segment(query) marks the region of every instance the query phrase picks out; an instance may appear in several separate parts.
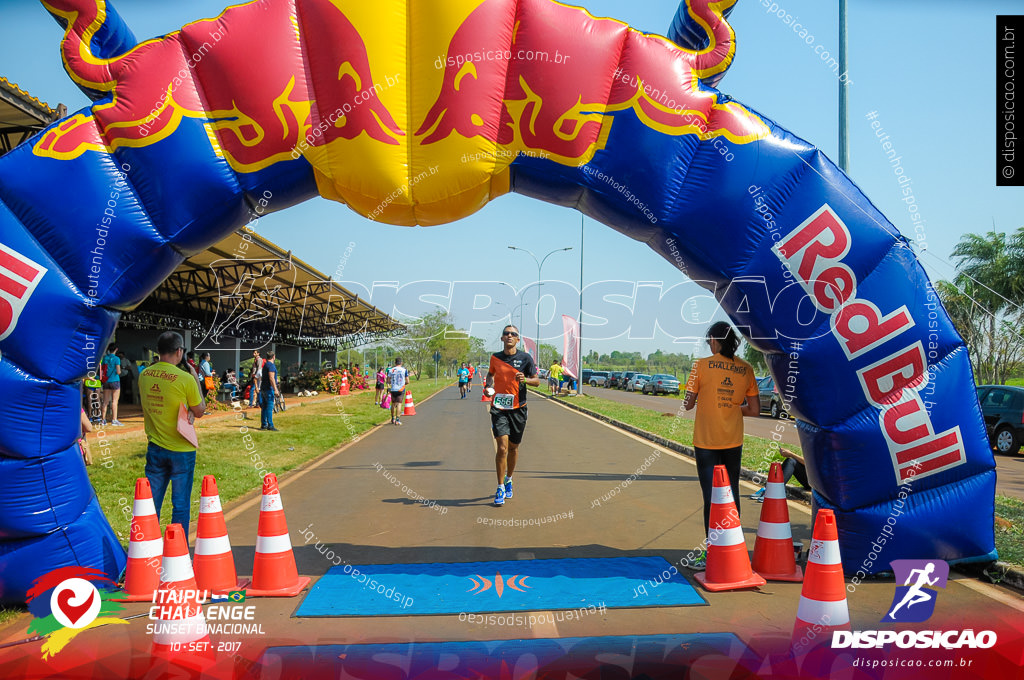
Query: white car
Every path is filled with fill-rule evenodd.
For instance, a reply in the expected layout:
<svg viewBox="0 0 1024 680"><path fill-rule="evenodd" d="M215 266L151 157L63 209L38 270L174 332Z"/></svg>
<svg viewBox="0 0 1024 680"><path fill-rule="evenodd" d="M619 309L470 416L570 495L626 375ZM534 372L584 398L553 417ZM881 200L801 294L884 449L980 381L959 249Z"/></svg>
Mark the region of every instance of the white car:
<svg viewBox="0 0 1024 680"><path fill-rule="evenodd" d="M641 374L637 374L629 380L626 386L626 391L642 391L644 384L651 379L651 375Z"/></svg>

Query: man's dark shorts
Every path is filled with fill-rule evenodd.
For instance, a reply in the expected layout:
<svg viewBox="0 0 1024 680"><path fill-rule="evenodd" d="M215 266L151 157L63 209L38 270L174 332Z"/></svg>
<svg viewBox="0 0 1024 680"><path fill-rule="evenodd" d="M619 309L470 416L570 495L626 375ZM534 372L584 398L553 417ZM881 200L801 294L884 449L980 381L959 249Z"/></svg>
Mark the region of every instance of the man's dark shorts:
<svg viewBox="0 0 1024 680"><path fill-rule="evenodd" d="M401 404L403 399L403 396L405 391L404 389L399 391L395 391L391 390L390 393L392 401L392 404L398 403Z"/></svg>
<svg viewBox="0 0 1024 680"><path fill-rule="evenodd" d="M490 409L492 424L492 433L496 437L507 435L511 443L518 444L522 442L527 420L527 408L525 405L517 409L504 410Z"/></svg>

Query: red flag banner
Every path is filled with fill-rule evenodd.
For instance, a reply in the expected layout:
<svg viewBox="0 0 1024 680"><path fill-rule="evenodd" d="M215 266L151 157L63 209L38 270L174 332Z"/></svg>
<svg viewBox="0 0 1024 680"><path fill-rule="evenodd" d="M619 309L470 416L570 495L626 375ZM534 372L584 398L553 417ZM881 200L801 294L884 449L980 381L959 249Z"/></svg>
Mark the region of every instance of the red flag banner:
<svg viewBox="0 0 1024 680"><path fill-rule="evenodd" d="M535 365L539 366L539 356L537 343L523 335L522 339L526 352L533 358Z"/></svg>
<svg viewBox="0 0 1024 680"><path fill-rule="evenodd" d="M579 376L580 356L579 357L580 341L580 332L578 320L566 315L562 315L564 344L562 366L565 372L575 379Z"/></svg>

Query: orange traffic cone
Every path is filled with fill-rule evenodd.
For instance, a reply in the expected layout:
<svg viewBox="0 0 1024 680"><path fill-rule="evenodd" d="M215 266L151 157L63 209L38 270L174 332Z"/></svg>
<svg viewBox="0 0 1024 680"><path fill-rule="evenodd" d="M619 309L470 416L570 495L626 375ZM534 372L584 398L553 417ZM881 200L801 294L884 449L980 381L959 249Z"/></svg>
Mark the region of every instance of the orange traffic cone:
<svg viewBox="0 0 1024 680"><path fill-rule="evenodd" d="M296 565L279 491L276 475L269 473L264 478L253 572L252 587L246 590L247 596L276 596L291 597L297 595L310 581L310 577L298 577Z"/></svg>
<svg viewBox="0 0 1024 680"><path fill-rule="evenodd" d="M136 482L132 521L130 527L129 545L125 580L123 588L127 595L117 598L121 601L152 601L154 593L160 585L160 566L163 542L150 485L148 478L138 478Z"/></svg>
<svg viewBox="0 0 1024 680"><path fill-rule="evenodd" d="M486 387L482 392L481 398L480 402L492 402L493 398L488 396L486 392Z"/></svg>
<svg viewBox="0 0 1024 680"><path fill-rule="evenodd" d="M820 638L829 639L833 630L850 630L849 613L839 547L837 527L833 509L820 509L817 515L807 561L805 575L793 635L793 641L803 641L802 646L808 641Z"/></svg>
<svg viewBox="0 0 1024 680"><path fill-rule="evenodd" d="M766 584L765 579L753 573L725 465L715 465L709 523L709 533L705 572L696 573L695 577L706 589L713 592L762 586Z"/></svg>
<svg viewBox="0 0 1024 680"><path fill-rule="evenodd" d="M407 389L405 393L405 399L404 410L402 414L404 416L411 416L416 415L415 407L411 393L411 391Z"/></svg>
<svg viewBox="0 0 1024 680"><path fill-rule="evenodd" d="M340 396L344 396L349 395L350 391L349 392L348 376L347 371L344 371L341 378L341 382L338 394Z"/></svg>
<svg viewBox="0 0 1024 680"><path fill-rule="evenodd" d="M209 639L207 625L201 605L205 597L201 597L196 583L183 528L180 524L169 524L166 529L163 542L162 574L158 592L155 597L157 610L156 620L153 624L153 637L152 656L170 660L177 664L185 661L201 664L205 661L212 661L215 655ZM188 653L182 652L187 647Z"/></svg>
<svg viewBox="0 0 1024 680"><path fill-rule="evenodd" d="M242 589L249 583L249 579L238 579L215 478L211 474L203 477L194 561L195 576L199 588L217 594Z"/></svg>
<svg viewBox="0 0 1024 680"><path fill-rule="evenodd" d="M796 564L792 541L792 534L781 464L774 461L771 465L758 528L752 563L753 570L767 580L800 582L803 577L801 568Z"/></svg>

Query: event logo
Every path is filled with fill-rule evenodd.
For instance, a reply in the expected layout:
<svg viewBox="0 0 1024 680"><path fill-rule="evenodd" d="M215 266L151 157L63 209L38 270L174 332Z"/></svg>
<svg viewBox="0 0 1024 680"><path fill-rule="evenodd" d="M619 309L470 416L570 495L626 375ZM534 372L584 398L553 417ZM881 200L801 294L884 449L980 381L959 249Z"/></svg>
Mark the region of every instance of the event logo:
<svg viewBox="0 0 1024 680"><path fill-rule="evenodd" d="M110 624L128 624L127 620L108 615L121 611L124 607L112 599L120 594L114 582L99 570L81 567L63 567L51 571L36 579L28 594L28 610L35 617L27 631L45 638L42 649L44 659L54 656L79 634L88 629Z"/></svg>
<svg viewBox="0 0 1024 680"><path fill-rule="evenodd" d="M500 573L496 573L493 580L493 587L500 600L502 596L506 582L509 588L521 592L525 592L523 588L531 588L524 583L529 576L514 575L505 579ZM492 580L480 574L468 577L473 583L473 587L468 592L472 592L477 591L473 594L480 594L492 588Z"/></svg>
<svg viewBox="0 0 1024 680"><path fill-rule="evenodd" d="M903 581L903 586L898 586L888 613L883 617L882 622L922 622L931 617L934 612L937 595L935 588L945 588L948 576L949 566L946 562L935 560L895 560L890 563L896 576L897 583Z"/></svg>
<svg viewBox="0 0 1024 680"><path fill-rule="evenodd" d="M937 598L937 588L945 588L950 567L946 562L938 560L907 560L890 561L898 584L889 610L880 622L916 623L925 621L933 615ZM963 630L885 630L833 631L831 648L879 649L891 644L901 649L985 649L993 647L997 641L996 632L989 630L976 631L967 629Z"/></svg>
<svg viewBox="0 0 1024 680"><path fill-rule="evenodd" d="M6 338L15 328L19 318L34 290L47 269L26 257L0 243L0 340Z"/></svg>

